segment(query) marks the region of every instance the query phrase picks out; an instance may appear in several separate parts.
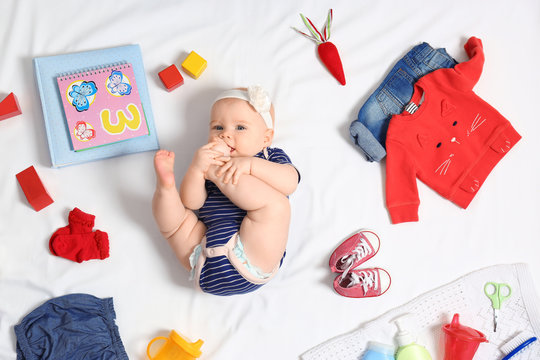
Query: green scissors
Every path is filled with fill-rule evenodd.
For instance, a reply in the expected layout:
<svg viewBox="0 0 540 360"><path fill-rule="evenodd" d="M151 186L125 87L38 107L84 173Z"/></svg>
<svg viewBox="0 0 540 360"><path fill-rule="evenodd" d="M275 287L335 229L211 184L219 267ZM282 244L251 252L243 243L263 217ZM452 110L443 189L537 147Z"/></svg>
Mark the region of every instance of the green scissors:
<svg viewBox="0 0 540 360"><path fill-rule="evenodd" d="M507 284L503 283L487 282L484 287L484 292L491 301L493 310L494 322L494 331L495 333L497 328L498 314L502 304L505 300L509 299L512 293L511 287Z"/></svg>

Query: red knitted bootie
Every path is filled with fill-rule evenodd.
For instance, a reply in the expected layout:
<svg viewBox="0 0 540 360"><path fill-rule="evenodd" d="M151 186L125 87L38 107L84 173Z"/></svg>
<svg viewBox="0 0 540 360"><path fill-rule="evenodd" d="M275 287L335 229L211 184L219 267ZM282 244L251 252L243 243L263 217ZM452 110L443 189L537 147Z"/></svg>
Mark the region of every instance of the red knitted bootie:
<svg viewBox="0 0 540 360"><path fill-rule="evenodd" d="M69 212L68 218L69 224L66 226L58 229L54 232L49 241L49 248L52 254L57 255L52 245L53 241L57 235L82 234L87 233L91 233L94 225L95 216L90 214L85 213L77 208L75 208Z"/></svg>
<svg viewBox="0 0 540 360"><path fill-rule="evenodd" d="M70 235L71 233L71 231L69 225L66 226L61 228L60 228L55 231L51 237L49 241L49 248L52 254L58 256L53 247L52 244L55 238L60 235Z"/></svg>
<svg viewBox="0 0 540 360"><path fill-rule="evenodd" d="M80 208L75 207L74 209L70 211L68 218L69 226L72 234L81 234L88 233L92 232L94 225L95 216L84 212L79 209Z"/></svg>
<svg viewBox="0 0 540 360"><path fill-rule="evenodd" d="M103 260L109 256L109 246L108 233L97 230L93 232L82 234L58 234L52 238L49 245L52 253L58 256L80 263L87 260L95 259L99 259Z"/></svg>

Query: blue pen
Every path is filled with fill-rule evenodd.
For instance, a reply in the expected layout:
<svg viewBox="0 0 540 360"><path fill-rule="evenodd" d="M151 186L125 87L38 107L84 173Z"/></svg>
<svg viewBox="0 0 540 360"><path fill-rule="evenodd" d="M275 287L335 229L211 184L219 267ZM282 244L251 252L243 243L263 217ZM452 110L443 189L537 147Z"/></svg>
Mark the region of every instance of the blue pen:
<svg viewBox="0 0 540 360"><path fill-rule="evenodd" d="M537 340L537 338L536 337L532 337L522 343L518 346L506 356L501 360L507 360L511 358L519 352L524 348L533 342Z"/></svg>

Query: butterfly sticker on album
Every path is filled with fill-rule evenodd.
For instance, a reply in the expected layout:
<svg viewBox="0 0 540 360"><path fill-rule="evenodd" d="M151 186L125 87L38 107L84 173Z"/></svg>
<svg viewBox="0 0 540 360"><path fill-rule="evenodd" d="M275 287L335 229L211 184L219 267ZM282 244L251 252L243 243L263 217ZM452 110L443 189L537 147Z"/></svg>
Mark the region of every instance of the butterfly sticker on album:
<svg viewBox="0 0 540 360"><path fill-rule="evenodd" d="M88 110L94 96L97 92L97 87L93 81L85 82L87 81L82 81L80 84L72 86L72 89L69 93L70 103L75 107L78 112L80 112Z"/></svg>
<svg viewBox="0 0 540 360"><path fill-rule="evenodd" d="M130 83L128 78L122 72L117 70L113 70L108 78L107 83L107 87L110 93L115 96L122 96L131 94L132 87Z"/></svg>
<svg viewBox="0 0 540 360"><path fill-rule="evenodd" d="M96 133L95 131L91 126L91 125L83 121L78 121L75 126L74 130L74 134L76 138L80 141L84 141L82 142L88 141L96 137Z"/></svg>

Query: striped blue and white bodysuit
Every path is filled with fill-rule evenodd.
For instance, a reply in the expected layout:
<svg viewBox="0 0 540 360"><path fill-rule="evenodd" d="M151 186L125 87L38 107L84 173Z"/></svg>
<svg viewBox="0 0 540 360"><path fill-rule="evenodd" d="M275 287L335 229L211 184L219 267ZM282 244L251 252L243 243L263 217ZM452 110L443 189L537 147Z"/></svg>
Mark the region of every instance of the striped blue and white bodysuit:
<svg viewBox="0 0 540 360"><path fill-rule="evenodd" d="M263 279L255 277L235 254L234 249L237 244L239 227L247 213L232 203L219 189L213 182L206 181L207 198L199 213L199 218L207 227L206 235L201 244L201 254L198 258L195 267L195 280L203 292L224 296L247 293L257 289L270 280L280 266L281 262L268 277ZM278 148L268 148L254 156L260 158L265 158L270 161L281 164L291 164L290 159L284 151Z"/></svg>

